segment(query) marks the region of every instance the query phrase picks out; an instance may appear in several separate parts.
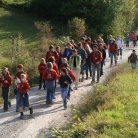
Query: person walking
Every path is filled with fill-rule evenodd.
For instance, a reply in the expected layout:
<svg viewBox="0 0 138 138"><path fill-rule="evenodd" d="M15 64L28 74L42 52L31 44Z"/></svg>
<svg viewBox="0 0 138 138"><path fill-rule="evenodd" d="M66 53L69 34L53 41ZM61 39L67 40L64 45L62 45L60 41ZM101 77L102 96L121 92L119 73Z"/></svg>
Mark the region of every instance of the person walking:
<svg viewBox="0 0 138 138"><path fill-rule="evenodd" d="M100 44L99 46L99 50L101 53L103 58L101 62L101 63L100 76L104 75L103 72L103 67L106 57L106 52L103 46L103 44Z"/></svg>
<svg viewBox="0 0 138 138"><path fill-rule="evenodd" d="M18 90L19 85L21 81L21 74L25 74L26 75L26 79L28 82L29 78L28 75L24 70L23 71L24 67L22 64L18 64L20 65L17 65L17 72L14 76L16 87L14 90L16 97L16 112L19 112L19 97L20 99L19 95L20 97ZM25 109L25 106L24 107Z"/></svg>
<svg viewBox="0 0 138 138"><path fill-rule="evenodd" d="M71 43L67 43L67 47L64 51L63 54L63 58L67 58L68 62L72 54L72 44Z"/></svg>
<svg viewBox="0 0 138 138"><path fill-rule="evenodd" d="M47 90L46 99L46 103L48 104L52 104L54 99L53 96L54 98L55 88L55 82L58 78L58 74L57 73L53 68L53 64L50 62L49 61L46 65L47 67L43 74L42 78L45 80L46 90Z"/></svg>
<svg viewBox="0 0 138 138"><path fill-rule="evenodd" d="M59 61L59 57L58 53L54 50L54 46L52 44L50 47L49 45L49 50L46 55L45 60L47 62L49 61L47 60L51 57L54 57L55 58L55 62L58 63Z"/></svg>
<svg viewBox="0 0 138 138"><path fill-rule="evenodd" d="M67 73L70 77L72 80L72 84L70 86L69 84L68 96L67 94L67 99L70 99L70 91L72 90L73 91L72 87L74 86L72 86L74 82L75 80L75 76L72 71L72 70L69 69L69 67L68 63L64 63L64 68L66 68L67 72Z"/></svg>
<svg viewBox="0 0 138 138"><path fill-rule="evenodd" d="M21 81L18 88L19 95L19 99L20 113L20 119L24 119L23 118L24 113L23 115L23 108L25 103L25 107L28 107L30 111L30 114L33 114L33 107L30 105L28 91L29 93L30 86L26 78L26 75L25 74L21 74L20 79L21 77Z"/></svg>
<svg viewBox="0 0 138 138"><path fill-rule="evenodd" d="M59 46L56 47L56 52L58 53L59 59L57 63L58 68L59 72L61 67L62 62L62 58L63 54L61 51Z"/></svg>
<svg viewBox="0 0 138 138"><path fill-rule="evenodd" d="M137 41L137 37L134 31L130 34L130 37L133 42L133 46L136 47Z"/></svg>
<svg viewBox="0 0 138 138"><path fill-rule="evenodd" d="M85 52L86 50L86 61L85 65L86 71L86 81L88 78L88 71L90 75L91 78L92 74L92 66L90 62L90 55L92 51L89 45L86 45L85 49L86 48Z"/></svg>
<svg viewBox="0 0 138 138"><path fill-rule="evenodd" d="M6 112L7 112L9 107L11 107L11 103L9 99L8 101L9 97L10 87L12 83L12 80L9 72L7 67L6 67L2 70L2 74L0 78L0 84L2 88L2 95L4 102L3 111Z"/></svg>
<svg viewBox="0 0 138 138"><path fill-rule="evenodd" d="M109 51L110 44L111 44L113 39L114 39L112 35L109 35L109 37L107 41L108 53L110 58L110 49Z"/></svg>
<svg viewBox="0 0 138 138"><path fill-rule="evenodd" d="M119 55L121 60L122 58L122 54L124 43L124 42L120 37L119 35L118 38L116 41L116 43L118 47L118 57Z"/></svg>
<svg viewBox="0 0 138 138"><path fill-rule="evenodd" d="M110 57L111 58L110 67L112 67L113 63L113 57L115 61L115 64L117 64L117 60L118 48L117 43L116 45L115 40L113 40L109 47Z"/></svg>
<svg viewBox="0 0 138 138"><path fill-rule="evenodd" d="M40 90L42 88L42 84L43 82L43 87L45 91L45 83L43 79L42 80L43 73L46 67L46 63L44 58L42 58L38 67L39 75L40 73L39 82L39 86L38 90Z"/></svg>
<svg viewBox="0 0 138 138"><path fill-rule="evenodd" d="M126 43L126 47L129 47L130 37L130 35L128 33L125 39Z"/></svg>
<svg viewBox="0 0 138 138"><path fill-rule="evenodd" d="M137 42L138 40L138 26L135 31L135 34L137 38Z"/></svg>
<svg viewBox="0 0 138 138"><path fill-rule="evenodd" d="M93 52L91 53L90 58L90 62L92 65L92 83L95 82L95 74L97 70L97 83L99 83L100 79L100 72L101 62L103 59L101 52L99 51L97 46L94 46Z"/></svg>
<svg viewBox="0 0 138 138"><path fill-rule="evenodd" d="M72 81L70 77L67 73L67 70L64 68L62 68L61 71L61 75L59 81L61 92L61 96L63 100L63 103L64 109L67 109L67 97L69 89L69 85L73 82Z"/></svg>
<svg viewBox="0 0 138 138"><path fill-rule="evenodd" d="M74 54L70 57L69 66L72 71L73 71L73 75L74 74L76 79L75 80L75 90L78 90L78 86L79 82L80 72L81 60L81 56L79 56L76 49L73 49L72 54Z"/></svg>
<svg viewBox="0 0 138 138"><path fill-rule="evenodd" d="M81 41L79 44L78 42L78 54L81 58L81 69L80 73L82 76L81 80L79 81L83 82L84 80L84 68L86 60L86 53L82 46L82 45ZM86 49L86 46L85 47Z"/></svg>
<svg viewBox="0 0 138 138"><path fill-rule="evenodd" d="M136 66L137 60L138 60L137 55L135 50L132 50L132 52L130 56L128 58L128 62L132 63L131 64L132 70L136 70Z"/></svg>

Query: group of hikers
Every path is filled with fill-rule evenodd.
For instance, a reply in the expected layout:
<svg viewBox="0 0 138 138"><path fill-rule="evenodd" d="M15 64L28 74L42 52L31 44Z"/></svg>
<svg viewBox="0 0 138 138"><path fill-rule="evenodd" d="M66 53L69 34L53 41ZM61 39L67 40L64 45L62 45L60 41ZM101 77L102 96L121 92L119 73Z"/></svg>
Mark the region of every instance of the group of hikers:
<svg viewBox="0 0 138 138"><path fill-rule="evenodd" d="M92 41L91 38L84 35L78 44L75 44L74 39L67 43L63 53L58 45L56 48L53 45L49 46L49 50L46 54L46 57L41 59L40 63L38 66L38 70L40 74L39 81L39 86L38 90L42 89L46 90L46 104L51 105L54 103L55 97L55 93L58 82L59 86L60 84L61 96L63 100L63 105L64 109L67 109L67 98L69 101L70 97L71 91L78 90L79 83L89 79L90 76L91 80L92 78L91 83L99 83L101 76L104 75L103 68L105 64L105 60L107 56L107 51L110 58L110 66L113 67L113 61L116 65L119 57L122 59L122 52L124 45L124 41L118 36L116 40L110 35L106 44L101 36L96 40ZM20 63L17 67L17 71L14 77L16 87L14 90L16 97L16 112L20 112L20 119L23 119L23 112L27 106L30 110L30 114L33 114L33 108L29 102L29 97L28 93L30 88L29 82L29 78L28 74L24 70L24 66ZM12 80L9 72L7 66L2 70L2 74L0 78L0 83L2 87L2 93L4 101L4 112L8 111L8 108L12 105L8 98L10 87L12 84ZM135 50L133 50L132 53L128 59L131 63L132 69L136 69L136 64L137 56ZM132 35L133 34L129 35L130 40L126 36L126 47L130 46L129 45L129 41L134 39L132 39ZM97 76L95 75L97 71ZM138 34L137 37L138 40Z"/></svg>

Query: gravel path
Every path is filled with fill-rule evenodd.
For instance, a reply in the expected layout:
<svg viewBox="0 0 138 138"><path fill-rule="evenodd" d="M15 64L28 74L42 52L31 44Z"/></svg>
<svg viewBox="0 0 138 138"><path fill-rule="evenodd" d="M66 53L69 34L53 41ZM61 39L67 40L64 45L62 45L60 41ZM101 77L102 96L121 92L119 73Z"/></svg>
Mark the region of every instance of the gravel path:
<svg viewBox="0 0 138 138"><path fill-rule="evenodd" d="M80 103L83 96L88 93L93 91L92 90L91 79L88 80L86 80L82 83L80 83L79 88L78 90L74 90L71 94L71 98L69 102L68 103L68 108L67 110L63 110L62 101L60 94L59 87L59 85L56 91L56 97L55 104L51 107L45 104L45 93L47 93L43 90L38 91L37 89L39 89L36 87L31 89L30 94L30 101L32 104L34 108L34 113L33 115L29 115L29 111L25 110L25 119L20 121L19 116L20 114L15 112L15 100L16 99L12 100L12 106L7 113L3 113L2 108L1 106L0 111L0 138L40 138L44 136L48 138L48 129L52 127L54 127L58 128L65 125L70 121L71 117L71 106L75 106L79 104ZM104 75L101 79L100 82L101 82L105 81L110 72L114 67L110 68L110 60L108 57L106 60L106 66L104 66ZM123 51L123 58L122 60L118 60L118 65L126 62L128 57L130 54L133 48L128 48Z"/></svg>

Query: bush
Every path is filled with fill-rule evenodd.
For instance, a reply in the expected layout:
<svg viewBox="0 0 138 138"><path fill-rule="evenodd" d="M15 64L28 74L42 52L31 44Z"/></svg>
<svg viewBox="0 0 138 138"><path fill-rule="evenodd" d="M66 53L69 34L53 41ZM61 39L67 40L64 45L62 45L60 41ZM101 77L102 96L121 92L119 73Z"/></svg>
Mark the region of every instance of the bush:
<svg viewBox="0 0 138 138"><path fill-rule="evenodd" d="M39 45L42 50L47 50L49 46L50 44L51 46L53 39L52 41L53 37L52 30L53 28L50 24L50 22L37 22L39 21L35 22L35 26L39 31L39 35L38 35L40 43L39 41Z"/></svg>
<svg viewBox="0 0 138 138"><path fill-rule="evenodd" d="M69 30L71 38L75 40L76 41L78 41L82 36L83 35L84 35L86 30L85 21L82 19L76 17L72 19L73 20L68 21Z"/></svg>

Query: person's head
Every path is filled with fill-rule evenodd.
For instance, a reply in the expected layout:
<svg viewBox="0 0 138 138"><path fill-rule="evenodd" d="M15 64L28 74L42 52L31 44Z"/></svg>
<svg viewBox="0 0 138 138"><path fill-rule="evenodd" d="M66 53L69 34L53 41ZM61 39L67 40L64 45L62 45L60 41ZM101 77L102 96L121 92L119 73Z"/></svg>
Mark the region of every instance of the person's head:
<svg viewBox="0 0 138 138"><path fill-rule="evenodd" d="M86 42L85 41L85 37L82 37L81 40L82 43Z"/></svg>
<svg viewBox="0 0 138 138"><path fill-rule="evenodd" d="M74 45L75 44L73 39L69 42Z"/></svg>
<svg viewBox="0 0 138 138"><path fill-rule="evenodd" d="M82 43L80 41L78 44L78 49L81 49L82 47Z"/></svg>
<svg viewBox="0 0 138 138"><path fill-rule="evenodd" d="M68 69L64 68L62 69L61 70L61 75L65 76L67 74L67 70Z"/></svg>
<svg viewBox="0 0 138 138"><path fill-rule="evenodd" d="M20 76L21 82L26 82L27 80L26 79L26 75L25 74L21 74Z"/></svg>
<svg viewBox="0 0 138 138"><path fill-rule="evenodd" d="M72 47L73 47L71 43L67 43L67 47L68 49L72 49Z"/></svg>
<svg viewBox="0 0 138 138"><path fill-rule="evenodd" d="M72 55L75 56L77 56L77 50L75 49L72 50Z"/></svg>
<svg viewBox="0 0 138 138"><path fill-rule="evenodd" d="M69 64L68 63L64 63L64 67L67 68L69 68Z"/></svg>
<svg viewBox="0 0 138 138"><path fill-rule="evenodd" d="M53 69L53 64L50 62L49 61L46 65L48 69Z"/></svg>
<svg viewBox="0 0 138 138"><path fill-rule="evenodd" d="M103 43L99 44L99 48L102 49L103 49L103 44L101 44Z"/></svg>
<svg viewBox="0 0 138 138"><path fill-rule="evenodd" d="M120 36L117 36L118 39L120 39Z"/></svg>
<svg viewBox="0 0 138 138"><path fill-rule="evenodd" d="M54 63L55 61L55 59L52 55L48 60L48 62Z"/></svg>
<svg viewBox="0 0 138 138"><path fill-rule="evenodd" d="M137 52L133 49L132 52L134 54Z"/></svg>
<svg viewBox="0 0 138 138"><path fill-rule="evenodd" d="M87 41L90 42L91 40L90 36L89 38L88 36Z"/></svg>
<svg viewBox="0 0 138 138"><path fill-rule="evenodd" d="M114 45L115 45L115 39L112 39L111 43Z"/></svg>
<svg viewBox="0 0 138 138"><path fill-rule="evenodd" d="M96 44L98 42L95 40L94 39L93 44Z"/></svg>
<svg viewBox="0 0 138 138"><path fill-rule="evenodd" d="M5 75L9 74L8 68L6 67L4 67L2 71L2 74Z"/></svg>
<svg viewBox="0 0 138 138"><path fill-rule="evenodd" d="M58 52L60 52L60 47L58 45L56 48L57 53Z"/></svg>
<svg viewBox="0 0 138 138"><path fill-rule="evenodd" d="M91 49L89 45L88 44L85 46L85 50L91 52Z"/></svg>
<svg viewBox="0 0 138 138"><path fill-rule="evenodd" d="M112 39L114 37L111 35L109 35L109 39Z"/></svg>
<svg viewBox="0 0 138 138"><path fill-rule="evenodd" d="M16 69L17 67L17 72L19 72L23 71L23 66L24 65L21 64L17 65Z"/></svg>
<svg viewBox="0 0 138 138"><path fill-rule="evenodd" d="M49 51L53 52L54 50L54 46L52 45L49 46Z"/></svg>
<svg viewBox="0 0 138 138"><path fill-rule="evenodd" d="M67 58L63 58L63 63L67 63L68 62Z"/></svg>
<svg viewBox="0 0 138 138"><path fill-rule="evenodd" d="M46 64L45 58L41 58L40 63L42 64Z"/></svg>
<svg viewBox="0 0 138 138"><path fill-rule="evenodd" d="M97 45L94 45L93 50L94 52L98 50L98 49Z"/></svg>

